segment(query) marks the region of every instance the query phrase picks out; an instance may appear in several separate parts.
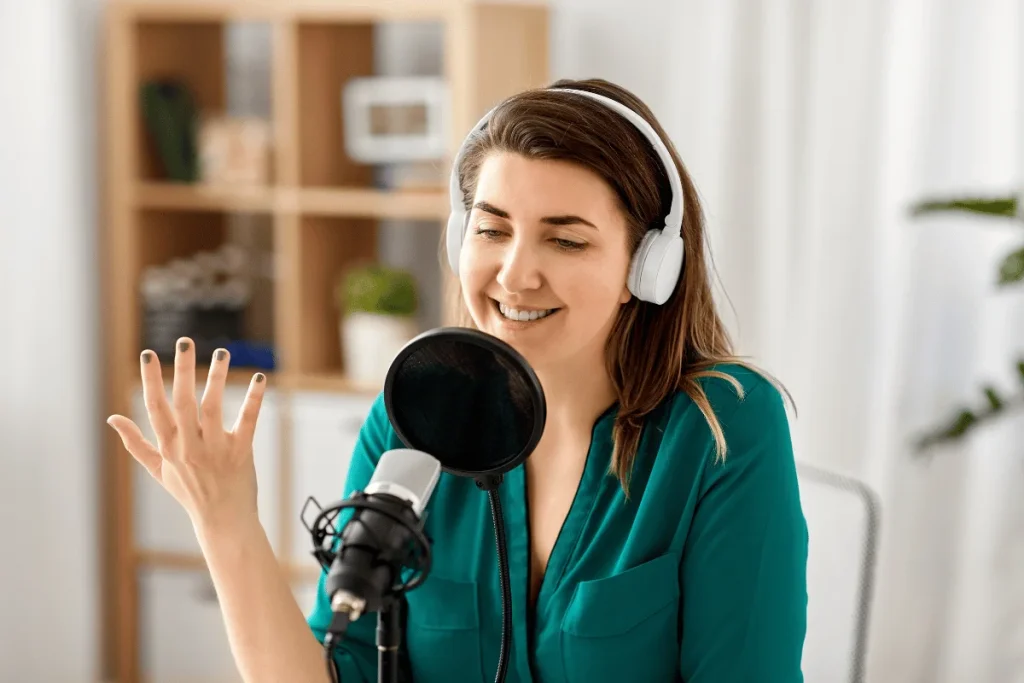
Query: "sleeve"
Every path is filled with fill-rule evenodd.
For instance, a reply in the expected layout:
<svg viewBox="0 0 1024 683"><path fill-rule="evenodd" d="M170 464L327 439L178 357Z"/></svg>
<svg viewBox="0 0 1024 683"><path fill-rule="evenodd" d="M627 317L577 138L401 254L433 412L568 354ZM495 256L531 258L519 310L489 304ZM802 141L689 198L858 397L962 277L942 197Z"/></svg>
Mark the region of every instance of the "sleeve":
<svg viewBox="0 0 1024 683"><path fill-rule="evenodd" d="M350 625L343 640L334 649L334 658L341 683L375 683L377 677L376 614L367 614ZM364 489L372 476L380 457L388 448L389 424L381 393L374 403L360 430L351 460L342 497L347 498L355 491ZM307 621L318 641L322 644L332 615L325 589L326 570L319 578L315 605L308 617ZM344 510L339 516L342 520L351 516L351 510Z"/></svg>
<svg viewBox="0 0 1024 683"><path fill-rule="evenodd" d="M688 683L738 683L742 681L802 682L801 660L806 628L807 602L806 573L808 545L808 532L801 505L788 420L781 397L774 387L763 380L746 394L722 425L728 450L724 462L715 458L713 439L681 565L681 620L680 675Z"/></svg>

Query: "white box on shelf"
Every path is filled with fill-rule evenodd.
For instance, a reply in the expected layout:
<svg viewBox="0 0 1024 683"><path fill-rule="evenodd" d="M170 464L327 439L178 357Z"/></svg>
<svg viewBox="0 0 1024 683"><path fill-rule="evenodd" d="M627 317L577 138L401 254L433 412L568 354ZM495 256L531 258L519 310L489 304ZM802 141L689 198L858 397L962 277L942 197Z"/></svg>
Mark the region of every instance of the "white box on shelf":
<svg viewBox="0 0 1024 683"><path fill-rule="evenodd" d="M318 567L311 553L313 548L310 536L302 521L303 506L311 495L322 506L338 501L343 494L351 456L357 442L359 431L374 401L374 396L323 393L317 392L299 392L292 396L292 410L293 422L291 452L293 469L291 498L294 508L291 559L300 566ZM306 512L306 520L312 524L316 514L316 508L311 506Z"/></svg>
<svg viewBox="0 0 1024 683"><path fill-rule="evenodd" d="M347 82L341 94L345 145L348 156L357 162L374 164L441 160L447 152L448 130L448 86L444 78L432 76L371 76L351 79Z"/></svg>
<svg viewBox="0 0 1024 683"><path fill-rule="evenodd" d="M221 611L209 578L206 572L156 569L141 571L139 578L139 626L140 666L144 679L151 683L232 683L242 681L231 653Z"/></svg>
<svg viewBox="0 0 1024 683"><path fill-rule="evenodd" d="M200 551L190 519L180 504L155 481L142 466L133 462L135 542L139 550L189 554L198 554ZM264 395L253 444L258 486L258 509L261 521L275 551L280 545L279 501L280 497L279 476L280 448L278 404L275 391L269 388ZM242 404L248 387L229 385L225 390L223 403L224 422L227 429L232 427ZM146 411L141 388L133 394L131 417L139 426L145 436L155 445L156 441ZM201 400L202 392L201 388L197 393L197 400ZM167 391L169 401L171 392L169 385Z"/></svg>

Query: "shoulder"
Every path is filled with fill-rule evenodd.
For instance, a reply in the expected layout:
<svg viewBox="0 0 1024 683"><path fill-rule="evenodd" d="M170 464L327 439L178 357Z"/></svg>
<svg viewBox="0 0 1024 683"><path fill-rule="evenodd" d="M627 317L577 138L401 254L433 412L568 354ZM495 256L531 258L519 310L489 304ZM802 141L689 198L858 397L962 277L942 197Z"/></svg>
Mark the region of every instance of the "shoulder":
<svg viewBox="0 0 1024 683"><path fill-rule="evenodd" d="M788 417L782 393L770 379L753 369L739 364L723 363L712 367L695 380L707 402L703 407L709 410L726 434L738 432L788 427ZM714 435L702 408L700 398L680 388L666 402L666 414L668 425L704 422L708 437Z"/></svg>
<svg viewBox="0 0 1024 683"><path fill-rule="evenodd" d="M666 403L661 426L664 436L663 444L671 446L672 450L683 450L700 459L706 486L722 475L755 474L769 479L779 475L790 476L795 467L789 419L782 393L770 379L749 367L733 364L721 364L710 369L709 374L696 380L706 399L703 407L710 412L710 417L702 410L701 401L683 390L677 391Z"/></svg>

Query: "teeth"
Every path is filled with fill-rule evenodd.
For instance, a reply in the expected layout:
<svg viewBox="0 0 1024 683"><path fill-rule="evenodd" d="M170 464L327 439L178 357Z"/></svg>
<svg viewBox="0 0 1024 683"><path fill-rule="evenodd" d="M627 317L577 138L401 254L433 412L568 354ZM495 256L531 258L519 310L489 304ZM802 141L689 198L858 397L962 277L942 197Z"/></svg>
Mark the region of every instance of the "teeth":
<svg viewBox="0 0 1024 683"><path fill-rule="evenodd" d="M504 304L499 303L498 307L503 317L513 320L520 321L533 321L548 316L557 309L552 309L541 311L522 311L508 307Z"/></svg>

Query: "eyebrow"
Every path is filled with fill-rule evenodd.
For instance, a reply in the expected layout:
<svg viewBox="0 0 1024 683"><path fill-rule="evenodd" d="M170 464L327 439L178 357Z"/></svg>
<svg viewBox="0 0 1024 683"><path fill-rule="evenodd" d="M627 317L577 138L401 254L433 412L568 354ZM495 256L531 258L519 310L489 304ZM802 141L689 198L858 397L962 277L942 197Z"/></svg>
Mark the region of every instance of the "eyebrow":
<svg viewBox="0 0 1024 683"><path fill-rule="evenodd" d="M560 226L578 224L586 225L597 230L597 226L585 219L579 216L570 214L564 215L548 216L541 218L541 222L546 224ZM504 219L510 219L509 213L484 201L478 201L472 207Z"/></svg>

